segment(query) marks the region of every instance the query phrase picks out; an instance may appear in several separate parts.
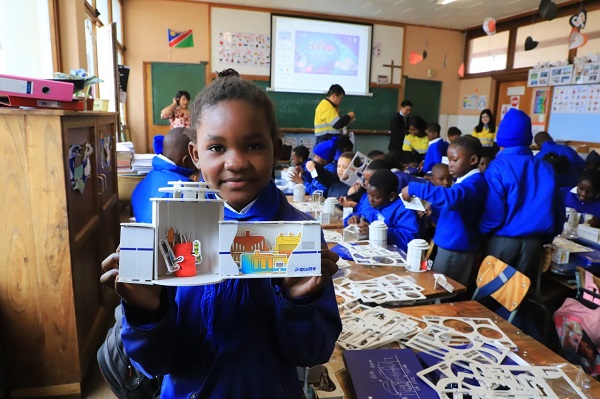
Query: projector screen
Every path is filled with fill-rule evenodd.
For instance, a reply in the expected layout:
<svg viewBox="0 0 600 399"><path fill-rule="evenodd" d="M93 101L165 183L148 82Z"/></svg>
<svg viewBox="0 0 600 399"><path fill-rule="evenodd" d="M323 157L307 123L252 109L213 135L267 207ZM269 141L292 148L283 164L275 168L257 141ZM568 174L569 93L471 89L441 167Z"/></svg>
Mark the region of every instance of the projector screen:
<svg viewBox="0 0 600 399"><path fill-rule="evenodd" d="M271 71L270 90L277 91L312 93L325 93L332 84L340 84L348 95L369 95L369 85L372 32L372 25L345 23L294 17L272 15L271 50Z"/></svg>

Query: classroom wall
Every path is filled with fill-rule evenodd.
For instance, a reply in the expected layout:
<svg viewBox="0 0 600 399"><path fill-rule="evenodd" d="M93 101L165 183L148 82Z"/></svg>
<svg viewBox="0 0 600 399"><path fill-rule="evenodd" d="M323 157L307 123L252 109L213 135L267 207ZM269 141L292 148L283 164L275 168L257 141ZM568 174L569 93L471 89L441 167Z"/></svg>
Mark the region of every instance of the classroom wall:
<svg viewBox="0 0 600 399"><path fill-rule="evenodd" d="M136 152L146 152L152 149L146 148L143 67L143 62L171 62L196 63L209 60L210 28L209 8L208 4L185 2L178 2L159 0L127 0L124 5L124 33L127 49L125 58L127 65L131 68L129 77L127 95L127 105L128 123L134 144ZM167 41L167 27L176 31L192 29L194 36L194 48L169 48ZM172 98L164 98L165 106L171 103Z"/></svg>
<svg viewBox="0 0 600 399"><path fill-rule="evenodd" d="M442 128L444 138L449 126L455 126L455 122L458 118L459 100L457 96L461 83L458 73L458 69L463 61L465 37L461 32L444 29L414 26L407 26L405 30L404 56L403 63L403 74L414 79L428 79L442 82L442 88L440 106L440 115L439 122ZM416 65L410 65L409 59L411 51L422 54L425 49L428 57Z"/></svg>
<svg viewBox="0 0 600 399"><path fill-rule="evenodd" d="M486 96L487 100L487 107L495 113L495 98L496 84L492 77L483 77L485 78L465 79L461 80L456 101L458 109L457 115L449 119L449 126L456 126L465 134L471 133L479 121L479 116L482 111L478 109L472 110L463 108L463 100L465 96L477 95L478 96Z"/></svg>
<svg viewBox="0 0 600 399"><path fill-rule="evenodd" d="M60 35L62 39L60 43L60 49L61 71L67 73L71 70L76 70L80 68L89 69L87 67L85 33L85 25L86 11L84 2L79 0L62 0L58 2L58 11Z"/></svg>

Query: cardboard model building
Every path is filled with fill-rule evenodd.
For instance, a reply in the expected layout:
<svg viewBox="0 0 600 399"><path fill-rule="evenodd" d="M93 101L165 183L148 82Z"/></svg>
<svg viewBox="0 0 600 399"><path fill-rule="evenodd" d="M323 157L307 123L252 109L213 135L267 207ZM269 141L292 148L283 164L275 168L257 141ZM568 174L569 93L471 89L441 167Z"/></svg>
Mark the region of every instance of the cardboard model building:
<svg viewBox="0 0 600 399"><path fill-rule="evenodd" d="M206 199L206 193L216 193L203 183L168 182L173 186L159 190L172 193L174 198L153 198L153 224L133 223L121 224L121 250L119 271L120 281L130 283L172 285L200 285L217 283L225 279L236 278L304 277L321 275L321 227L317 221L268 221L252 222L224 221L224 201L217 199Z"/></svg>

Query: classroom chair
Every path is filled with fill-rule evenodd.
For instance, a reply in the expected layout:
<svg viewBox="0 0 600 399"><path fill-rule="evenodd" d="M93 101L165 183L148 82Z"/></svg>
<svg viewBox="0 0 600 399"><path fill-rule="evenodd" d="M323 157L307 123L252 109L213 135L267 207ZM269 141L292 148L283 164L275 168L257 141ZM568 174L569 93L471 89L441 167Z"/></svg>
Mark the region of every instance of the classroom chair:
<svg viewBox="0 0 600 399"><path fill-rule="evenodd" d="M472 298L474 300L480 300L492 297L500 306L495 312L508 320L511 324L517 313L519 307L528 292L531 282L529 278L511 266L492 256L487 256L483 261L480 267L476 280L477 287Z"/></svg>

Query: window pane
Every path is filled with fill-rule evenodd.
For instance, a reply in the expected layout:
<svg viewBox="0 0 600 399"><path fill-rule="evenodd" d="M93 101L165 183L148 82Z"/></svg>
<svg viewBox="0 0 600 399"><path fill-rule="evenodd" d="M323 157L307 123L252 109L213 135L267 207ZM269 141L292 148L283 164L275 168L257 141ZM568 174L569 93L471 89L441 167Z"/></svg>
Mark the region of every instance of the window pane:
<svg viewBox="0 0 600 399"><path fill-rule="evenodd" d="M550 21L546 21L523 27L517 29L516 49L514 63L514 68L530 67L534 65L538 62L546 61L565 60L568 58L568 39L571 29L569 22L569 17L563 17ZM524 44L527 36L532 36L533 40L540 42L535 49L528 51L524 51Z"/></svg>
<svg viewBox="0 0 600 399"><path fill-rule="evenodd" d="M112 15L113 17L112 22L116 23L117 34L116 38L118 43L123 44L123 36L122 19L121 15L122 15L121 5L119 0L112 0Z"/></svg>
<svg viewBox="0 0 600 399"><path fill-rule="evenodd" d="M583 34L587 35L589 40L587 44L577 49L577 55L580 56L584 55L593 54L600 51L600 10L596 10L598 11L588 12L587 17L587 21L586 26L582 32Z"/></svg>
<svg viewBox="0 0 600 399"><path fill-rule="evenodd" d="M88 17L85 21L86 47L86 51L87 69L88 75L92 76L96 75L95 61L96 57L96 48L94 29L94 25L91 19ZM94 84L91 89L94 97L96 97L96 89Z"/></svg>
<svg viewBox="0 0 600 399"><path fill-rule="evenodd" d="M109 17L108 6L108 0L96 0L96 8L97 10L100 14L98 18L99 18L103 25L108 25L106 24L110 23Z"/></svg>
<svg viewBox="0 0 600 399"><path fill-rule="evenodd" d="M48 0L15 1L11 0L0 0L0 23L0 73L39 78L51 78L53 72L51 35L49 23Z"/></svg>
<svg viewBox="0 0 600 399"><path fill-rule="evenodd" d="M470 40L469 43L469 58L468 73L475 73L506 69L509 31L500 32L492 36L486 36Z"/></svg>

